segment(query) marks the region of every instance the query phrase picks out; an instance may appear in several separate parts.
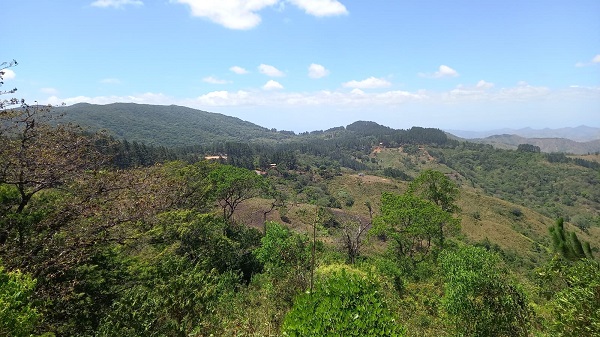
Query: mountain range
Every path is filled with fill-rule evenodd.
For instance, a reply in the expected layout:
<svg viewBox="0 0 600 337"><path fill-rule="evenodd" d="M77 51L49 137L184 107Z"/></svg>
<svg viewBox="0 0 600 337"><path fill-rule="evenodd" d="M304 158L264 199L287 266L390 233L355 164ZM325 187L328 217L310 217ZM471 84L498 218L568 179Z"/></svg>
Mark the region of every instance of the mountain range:
<svg viewBox="0 0 600 337"><path fill-rule="evenodd" d="M524 128L518 129L508 129L508 128L483 131L444 130L447 132L462 138L469 139L477 139L486 138L491 136L504 135L515 135L524 138L563 138L578 142L588 142L600 139L600 128L598 128L583 125L575 127L569 127L554 129L547 128L541 129Z"/></svg>
<svg viewBox="0 0 600 337"><path fill-rule="evenodd" d="M102 105L80 103L69 106L55 108L56 112L63 114L63 120L87 127L92 131L104 129L116 138L140 142L155 146L178 147L228 141L248 142L253 141L275 142L290 139L296 136L293 132L270 129L230 116L174 105L167 106L127 103L117 103ZM542 152L562 152L578 154L594 153L600 151L600 128L580 126L575 128L547 129L537 130L529 128L519 129L504 129L481 132L446 130L452 138L478 143L490 144L495 147L507 149L516 149L519 144L531 144L540 147Z"/></svg>

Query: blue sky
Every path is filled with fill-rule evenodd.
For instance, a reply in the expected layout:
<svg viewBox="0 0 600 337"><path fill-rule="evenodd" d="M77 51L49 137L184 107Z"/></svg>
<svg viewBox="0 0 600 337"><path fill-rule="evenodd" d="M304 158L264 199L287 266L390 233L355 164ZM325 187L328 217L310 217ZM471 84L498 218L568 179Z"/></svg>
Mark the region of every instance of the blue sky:
<svg viewBox="0 0 600 337"><path fill-rule="evenodd" d="M600 126L600 1L508 0L466 1L398 0L96 0L4 0L2 26L5 38L0 54L1 61L17 60L19 65L6 71L4 89L18 87L17 96L32 102L55 104L129 102L186 106L237 117L266 127L301 132L346 125L357 120L369 120L396 128L418 126L465 130L534 127Z"/></svg>

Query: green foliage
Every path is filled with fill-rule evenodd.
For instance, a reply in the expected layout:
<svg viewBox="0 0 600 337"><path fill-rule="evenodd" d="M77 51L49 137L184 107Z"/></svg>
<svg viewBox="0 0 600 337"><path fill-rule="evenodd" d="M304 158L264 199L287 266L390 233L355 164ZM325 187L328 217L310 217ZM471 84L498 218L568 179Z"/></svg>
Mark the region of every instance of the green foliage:
<svg viewBox="0 0 600 337"><path fill-rule="evenodd" d="M575 232L570 232L564 229L564 222L563 218L559 218L556 222L555 225L550 227L549 230L551 237L554 250L567 260L575 261L579 259L588 258L593 258L589 243L585 242L582 245Z"/></svg>
<svg viewBox="0 0 600 337"><path fill-rule="evenodd" d="M563 268L560 276L565 284L564 288L555 293L550 303L550 307L552 314L552 319L550 323L550 329L553 336L576 337L585 336L596 337L600 336L600 264L596 261L588 259L583 259Z"/></svg>
<svg viewBox="0 0 600 337"><path fill-rule="evenodd" d="M422 198L433 202L445 211L451 213L456 213L459 209L456 203L460 192L458 186L441 172L433 170L425 170L420 173L419 176L410 183L408 192L421 197Z"/></svg>
<svg viewBox="0 0 600 337"><path fill-rule="evenodd" d="M395 256L408 258L414 263L420 262L429 254L434 243L440 245L446 236L453 234L458 230L458 220L454 218L450 214L432 202L407 193L402 195L384 192L381 197L381 215L375 217L370 235L383 236L392 241L389 249Z"/></svg>
<svg viewBox="0 0 600 337"><path fill-rule="evenodd" d="M265 235L261 240L261 246L254 250L254 254L259 261L263 264L267 270L282 268L308 271L310 267L310 258L311 254L309 238L306 235L293 233L286 227L278 223L272 222L267 222Z"/></svg>
<svg viewBox="0 0 600 337"><path fill-rule="evenodd" d="M274 140L289 138L289 135L282 134L236 118L179 106L162 106L128 103L119 103L100 105L83 103L55 109L56 113L64 113L67 121L88 126L94 130L106 129L110 131L112 135L120 139L126 138L139 143L145 143L151 145L161 145L170 147L185 146L192 144L209 144L214 142L237 141L247 141L261 139L270 139Z"/></svg>
<svg viewBox="0 0 600 337"><path fill-rule="evenodd" d="M245 169L228 165L220 165L208 174L207 181L210 185L212 198L218 202L223 211L223 215L225 219L231 219L235 211L239 204L246 200L257 196L267 190L268 182L261 176L252 171Z"/></svg>
<svg viewBox="0 0 600 337"><path fill-rule="evenodd" d="M37 282L30 276L19 271L7 272L1 264L0 266L0 336L8 336L21 337L30 336L36 327L36 325L41 316L31 302L30 298Z"/></svg>
<svg viewBox="0 0 600 337"><path fill-rule="evenodd" d="M98 336L187 336L191 334L205 335L218 329L219 323L212 314L221 301L227 298L228 294L235 288L238 278L234 273L219 274L214 271L207 271L197 265L192 264L188 260L172 256L167 256L158 261L156 265L139 266L140 282L125 290L120 299L114 303L110 312L103 320L98 331Z"/></svg>
<svg viewBox="0 0 600 337"><path fill-rule="evenodd" d="M540 147L534 145L528 144L519 144L517 148L517 151L523 152L540 153L541 151Z"/></svg>
<svg viewBox="0 0 600 337"><path fill-rule="evenodd" d="M446 165L456 171L474 186L482 189L488 194L524 206L553 218L561 216L572 217L585 215L590 216L596 216L589 210L600 209L600 189L596 188L600 182L600 177L597 170L581 166L575 165L569 161L563 162L559 159L550 165L546 158L554 156L528 152L495 149L488 145L468 143L464 143L454 148L438 148L430 153L439 160L443 160Z"/></svg>
<svg viewBox="0 0 600 337"><path fill-rule="evenodd" d="M530 327L531 311L524 292L507 277L507 271L499 265L500 261L499 256L482 248L466 246L460 248L456 251L444 251L440 257L440 264L444 274L445 282L445 292L442 303L447 315L447 322L457 336L528 336Z"/></svg>
<svg viewBox="0 0 600 337"><path fill-rule="evenodd" d="M285 318L283 329L284 335L290 336L401 336L405 334L403 327L397 323L389 310L381 293L379 284L373 277L363 275L358 271L342 269L325 276L317 282L315 292L303 294L296 299L292 309Z"/></svg>

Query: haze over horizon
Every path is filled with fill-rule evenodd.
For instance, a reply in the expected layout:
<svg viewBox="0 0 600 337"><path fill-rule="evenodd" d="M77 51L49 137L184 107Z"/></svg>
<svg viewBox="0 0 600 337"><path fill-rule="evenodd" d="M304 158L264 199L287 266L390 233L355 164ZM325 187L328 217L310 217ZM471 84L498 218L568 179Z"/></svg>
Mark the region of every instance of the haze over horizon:
<svg viewBox="0 0 600 337"><path fill-rule="evenodd" d="M358 120L370 120L396 129L417 126L474 131L530 127L535 129L586 126L600 127L600 34L600 1L513 1L476 3L469 1L374 2L334 0L233 0L228 2L199 0L105 0L70 2L42 2L30 0L8 0L4 7L4 26L12 27L0 61L18 60L19 65L6 71L4 88L18 87L17 96L31 102L56 104L128 102L165 105L175 104L237 117L265 127L302 132L346 125Z"/></svg>

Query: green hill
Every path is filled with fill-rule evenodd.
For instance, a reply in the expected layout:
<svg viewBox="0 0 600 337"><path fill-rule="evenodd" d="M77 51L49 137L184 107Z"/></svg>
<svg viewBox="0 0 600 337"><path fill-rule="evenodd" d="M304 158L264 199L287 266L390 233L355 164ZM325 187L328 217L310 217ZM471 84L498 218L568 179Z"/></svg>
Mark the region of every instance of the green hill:
<svg viewBox="0 0 600 337"><path fill-rule="evenodd" d="M503 134L491 136L481 139L469 139L470 142L493 145L494 147L504 149L517 149L518 145L523 144L530 144L540 147L541 152L551 153L552 152L561 152L577 154L583 154L599 152L600 150L600 140L595 140L583 142L579 142L564 138L527 138L516 135Z"/></svg>
<svg viewBox="0 0 600 337"><path fill-rule="evenodd" d="M260 140L277 140L290 137L284 133L276 132L237 118L174 105L164 106L128 103L118 103L103 105L80 103L71 106L55 108L55 112L64 114L63 120L88 127L92 130L107 129L111 135L117 138L140 142L150 145L172 147L177 147L210 143L224 141L237 141L244 142Z"/></svg>

